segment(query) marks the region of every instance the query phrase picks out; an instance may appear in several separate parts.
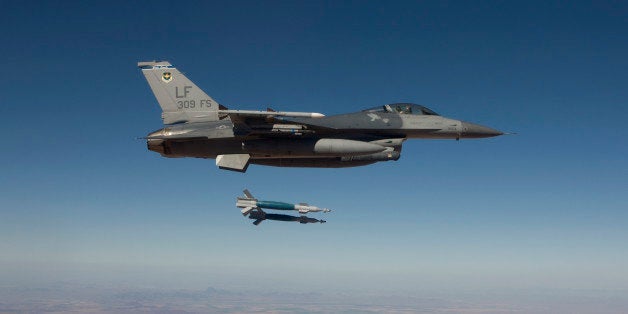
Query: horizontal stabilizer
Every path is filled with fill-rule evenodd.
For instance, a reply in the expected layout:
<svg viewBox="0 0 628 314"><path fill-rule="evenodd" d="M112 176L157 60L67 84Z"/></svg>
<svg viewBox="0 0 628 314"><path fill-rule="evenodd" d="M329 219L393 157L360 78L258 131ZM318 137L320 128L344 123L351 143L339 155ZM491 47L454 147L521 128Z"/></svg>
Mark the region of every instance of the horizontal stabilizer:
<svg viewBox="0 0 628 314"><path fill-rule="evenodd" d="M216 164L220 169L236 171L241 172L246 172L249 164L250 154L229 154L227 155L218 155L216 159Z"/></svg>

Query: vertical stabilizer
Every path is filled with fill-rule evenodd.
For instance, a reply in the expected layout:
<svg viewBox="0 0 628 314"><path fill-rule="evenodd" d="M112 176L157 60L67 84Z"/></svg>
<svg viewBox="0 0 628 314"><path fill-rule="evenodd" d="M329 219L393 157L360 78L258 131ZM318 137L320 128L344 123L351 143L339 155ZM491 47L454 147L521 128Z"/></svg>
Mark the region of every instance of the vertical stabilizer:
<svg viewBox="0 0 628 314"><path fill-rule="evenodd" d="M190 122L213 121L219 120L218 111L220 105L167 61L150 61L148 62L139 62L138 66L142 71L162 110L162 117L164 124L170 124Z"/></svg>
<svg viewBox="0 0 628 314"><path fill-rule="evenodd" d="M244 189L243 192L246 197L251 199L255 199L248 189Z"/></svg>

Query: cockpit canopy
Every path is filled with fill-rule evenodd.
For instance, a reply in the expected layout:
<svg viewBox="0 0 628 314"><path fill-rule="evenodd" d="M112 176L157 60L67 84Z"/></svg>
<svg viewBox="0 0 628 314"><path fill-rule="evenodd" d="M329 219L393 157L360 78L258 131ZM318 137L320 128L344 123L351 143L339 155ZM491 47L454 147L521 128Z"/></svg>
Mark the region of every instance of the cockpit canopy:
<svg viewBox="0 0 628 314"><path fill-rule="evenodd" d="M393 104L389 104L368 109L364 110L366 112L386 112L403 114L426 115L434 115L438 116L438 114L430 109L424 106L416 104L408 103L395 103Z"/></svg>

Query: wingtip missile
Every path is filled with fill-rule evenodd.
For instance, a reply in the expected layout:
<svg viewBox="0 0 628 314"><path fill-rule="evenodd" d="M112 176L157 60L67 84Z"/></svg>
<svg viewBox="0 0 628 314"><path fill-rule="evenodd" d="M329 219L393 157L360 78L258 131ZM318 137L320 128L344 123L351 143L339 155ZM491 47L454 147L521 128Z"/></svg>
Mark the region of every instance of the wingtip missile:
<svg viewBox="0 0 628 314"><path fill-rule="evenodd" d="M237 115L244 116L266 116L293 117L316 118L321 118L326 116L322 113L310 112L295 112L275 111L271 109L272 111L239 110L218 110L219 114Z"/></svg>

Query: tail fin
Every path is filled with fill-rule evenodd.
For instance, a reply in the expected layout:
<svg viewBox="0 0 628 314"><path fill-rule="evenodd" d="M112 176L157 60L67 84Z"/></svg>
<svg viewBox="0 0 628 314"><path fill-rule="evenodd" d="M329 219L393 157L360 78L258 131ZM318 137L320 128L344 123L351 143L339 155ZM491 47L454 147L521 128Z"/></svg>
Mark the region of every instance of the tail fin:
<svg viewBox="0 0 628 314"><path fill-rule="evenodd" d="M253 195L250 193L248 189L244 189L243 192L247 198L254 199Z"/></svg>
<svg viewBox="0 0 628 314"><path fill-rule="evenodd" d="M162 110L162 117L164 124L170 124L190 122L213 121L219 120L218 112L220 105L197 86L167 61L150 61L148 62L139 62L138 66L142 71Z"/></svg>

